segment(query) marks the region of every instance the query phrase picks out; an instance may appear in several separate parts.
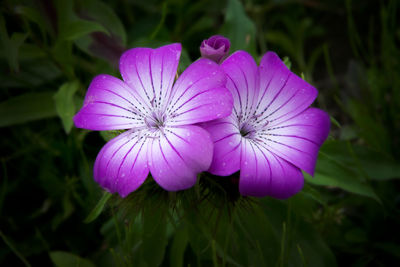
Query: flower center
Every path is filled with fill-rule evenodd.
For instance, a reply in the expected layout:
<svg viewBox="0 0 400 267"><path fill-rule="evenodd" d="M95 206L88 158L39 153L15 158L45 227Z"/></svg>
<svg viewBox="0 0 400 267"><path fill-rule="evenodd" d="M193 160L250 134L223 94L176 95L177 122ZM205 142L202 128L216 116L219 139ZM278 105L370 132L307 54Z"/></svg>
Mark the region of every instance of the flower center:
<svg viewBox="0 0 400 267"><path fill-rule="evenodd" d="M254 126L247 122L243 122L245 123L242 123L239 130L242 137L248 138L252 138L253 137L255 133L255 129Z"/></svg>
<svg viewBox="0 0 400 267"><path fill-rule="evenodd" d="M153 130L162 128L165 126L166 116L163 112L157 111L153 111L151 115L151 116L146 117L145 120L146 125L149 129L153 129Z"/></svg>

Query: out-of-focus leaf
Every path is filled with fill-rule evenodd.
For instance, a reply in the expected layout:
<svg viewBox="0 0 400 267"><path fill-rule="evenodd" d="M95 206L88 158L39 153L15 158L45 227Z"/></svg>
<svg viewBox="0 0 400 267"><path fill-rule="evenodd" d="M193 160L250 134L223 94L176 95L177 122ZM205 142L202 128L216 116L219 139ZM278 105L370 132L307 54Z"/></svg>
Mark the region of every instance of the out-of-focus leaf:
<svg viewBox="0 0 400 267"><path fill-rule="evenodd" d="M82 9L80 12L83 16L92 19L101 24L111 33L121 38L123 46L126 44L126 33L123 25L119 17L115 14L114 10L104 3L103 2L90 0L91 1L84 1L80 2Z"/></svg>
<svg viewBox="0 0 400 267"><path fill-rule="evenodd" d="M53 98L54 92L42 92L40 93L28 93L12 98L0 103L0 127L9 126L35 120L53 117L57 115Z"/></svg>
<svg viewBox="0 0 400 267"><path fill-rule="evenodd" d="M363 103L355 100L349 100L347 106L348 112L355 122L360 129L359 134L366 140L368 144L372 146L377 150L386 153L390 151L390 140L387 130L380 120L374 118L375 114L371 113L371 109Z"/></svg>
<svg viewBox="0 0 400 267"><path fill-rule="evenodd" d="M344 125L340 130L340 140L348 141L349 140L356 139L358 136L359 129L353 125Z"/></svg>
<svg viewBox="0 0 400 267"><path fill-rule="evenodd" d="M286 66L290 71L292 64L292 63L289 57L285 56L283 59L283 61Z"/></svg>
<svg viewBox="0 0 400 267"><path fill-rule="evenodd" d="M109 131L101 131L99 132L101 137L106 141L108 142L108 141L121 134L124 131L118 130L113 130Z"/></svg>
<svg viewBox="0 0 400 267"><path fill-rule="evenodd" d="M341 128L341 126L339 122L332 116L330 116L330 119L331 123L332 123L339 128Z"/></svg>
<svg viewBox="0 0 400 267"><path fill-rule="evenodd" d="M75 77L75 57L73 53L73 44L70 42L62 41L64 42L58 42L52 47L51 51L54 58L61 67L62 65L62 70L70 79L74 79Z"/></svg>
<svg viewBox="0 0 400 267"><path fill-rule="evenodd" d="M238 236L233 241L238 244L241 243L242 247L232 254L236 260L237 258L243 266L276 266L279 257L280 239L280 233L275 229L272 221L267 216L272 216L270 210L266 212L258 207L252 207L251 211L238 210L238 214L236 220L236 228L238 232ZM274 214L275 218L279 221L278 215Z"/></svg>
<svg viewBox="0 0 400 267"><path fill-rule="evenodd" d="M112 194L108 192L104 192L103 196L100 199L96 205L84 221L85 223L89 223L93 221L100 215L103 210L105 205L112 195Z"/></svg>
<svg viewBox="0 0 400 267"><path fill-rule="evenodd" d="M289 37L289 36L282 32L278 31L269 30L266 35L266 39L270 42L279 46L285 51L293 58L296 54L296 48L294 47L294 43Z"/></svg>
<svg viewBox="0 0 400 267"><path fill-rule="evenodd" d="M305 175L307 182L317 185L336 187L338 187L347 191L377 199L377 197L372 188L368 185L358 180L355 176L350 173L346 173L346 171L342 170L338 167L329 166L330 170L332 173L331 175L327 175L316 172L313 178L310 175L306 174ZM334 173L337 169L336 176Z"/></svg>
<svg viewBox="0 0 400 267"><path fill-rule="evenodd" d="M78 256L68 252L60 251L53 251L49 253L51 260L55 266L60 267L70 267L74 266L85 267L95 267L95 265L90 261L86 259L84 259Z"/></svg>
<svg viewBox="0 0 400 267"><path fill-rule="evenodd" d="M60 33L60 39L63 40L67 40L72 41L77 39L88 34L95 32L103 32L107 34L109 34L108 30L103 26L97 22L80 19L69 22L63 29L63 32Z"/></svg>
<svg viewBox="0 0 400 267"><path fill-rule="evenodd" d="M142 264L149 266L159 266L163 260L167 243L166 228L166 218L163 210L158 207L149 207L149 209L145 210L143 214L144 219L142 240L143 242L141 246L141 252L140 252Z"/></svg>
<svg viewBox="0 0 400 267"><path fill-rule="evenodd" d="M221 30L223 34L230 39L231 43L231 51L241 50L245 50L253 54L255 53L255 38L256 28L253 22L249 18L246 14L244 8L239 0L229 0L226 12L225 22Z"/></svg>
<svg viewBox="0 0 400 267"><path fill-rule="evenodd" d="M302 190L299 194L305 196L305 197L313 200L318 202L318 203L322 205L326 205L326 203L324 199L322 197L319 191L315 189L315 188L308 184L305 184Z"/></svg>
<svg viewBox="0 0 400 267"><path fill-rule="evenodd" d="M400 163L378 152L366 147L358 145L353 145L347 142L333 141L329 141L322 147L322 151L337 161L356 171L357 170L371 179L383 181L391 179L400 178Z"/></svg>
<svg viewBox="0 0 400 267"><path fill-rule="evenodd" d="M203 31L207 29L212 28L214 22L214 18L208 17L209 16L206 16L202 17L198 20L194 21L190 28L189 28L187 32L185 32L185 36L192 36L199 32Z"/></svg>
<svg viewBox="0 0 400 267"><path fill-rule="evenodd" d="M21 45L18 56L20 61L31 60L40 58L44 58L46 57L46 53L39 47L35 45L26 43L25 43Z"/></svg>
<svg viewBox="0 0 400 267"><path fill-rule="evenodd" d="M365 196L371 197L378 201L380 201L371 186L367 183L366 178L361 175L358 171L337 159L333 157L329 154L324 152L324 147L323 147L320 154L318 159L315 174L313 179L309 174L305 174L305 177L308 182L316 185L320 185L338 187L347 191Z"/></svg>
<svg viewBox="0 0 400 267"><path fill-rule="evenodd" d="M302 262L306 262L308 267L332 267L337 266L334 255L328 246L316 230L312 224L300 219L299 215L289 209L288 203L270 198L265 198L260 201L260 205L262 209L253 219L254 228L247 227L247 231L255 233L259 232L261 236L266 236L259 241L262 252L271 250L274 246L274 251L267 252L274 261L279 257L279 262L272 261L265 256L266 266L304 266ZM266 225L273 243L271 247L271 241L267 240L268 235L264 234L263 230ZM257 233L253 239L257 241L258 237ZM300 247L301 253L300 255L298 247ZM280 246L281 252L278 251ZM285 226L283 229L283 222ZM285 228L285 235L283 233Z"/></svg>
<svg viewBox="0 0 400 267"><path fill-rule="evenodd" d="M61 119L63 124L64 129L68 134L71 130L73 125L73 117L75 113L75 109L74 96L75 93L79 87L79 81L73 81L65 83L59 88L58 92L54 95L54 99L58 115Z"/></svg>
<svg viewBox="0 0 400 267"><path fill-rule="evenodd" d="M13 33L10 38L9 38L4 18L0 14L0 40L2 47L3 52L5 57L7 58L10 68L16 72L19 71L18 52L20 47L28 36L28 33Z"/></svg>
<svg viewBox="0 0 400 267"><path fill-rule="evenodd" d="M345 239L349 242L356 243L360 243L367 242L368 240L365 231L360 228L353 228L355 229L351 229L345 233Z"/></svg>
<svg viewBox="0 0 400 267"><path fill-rule="evenodd" d="M0 78L1 82L0 84L0 88L13 88L30 87L39 86L48 82L52 81L60 76L61 72L57 66L49 60L42 58L38 59L23 63L21 70L17 73L9 73L5 72L0 74Z"/></svg>
<svg viewBox="0 0 400 267"><path fill-rule="evenodd" d="M49 24L46 20L43 14L41 14L39 10L26 6L19 6L15 7L15 12L25 17L29 20L37 24L39 27L43 32L47 31L49 33L53 34L53 30Z"/></svg>
<svg viewBox="0 0 400 267"><path fill-rule="evenodd" d="M64 198L63 196L62 202L63 212L58 214L57 215L53 217L52 224L52 230L54 231L58 228L60 224L66 220L71 216L75 209L75 207L68 193L64 193Z"/></svg>
<svg viewBox="0 0 400 267"><path fill-rule="evenodd" d="M374 248L375 247L388 253L389 253L399 259L400 259L400 248L399 244L387 242L383 243L378 243L374 244Z"/></svg>
<svg viewBox="0 0 400 267"><path fill-rule="evenodd" d="M179 267L183 266L184 254L186 248L188 243L188 234L185 228L179 228L175 233L170 252L170 266L174 266Z"/></svg>
<svg viewBox="0 0 400 267"><path fill-rule="evenodd" d="M75 41L75 44L82 50L90 55L103 59L113 64L117 69L120 56L126 48L126 33L122 23L118 17L110 7L102 2L94 1L82 1L79 5L79 11L78 13L81 18L87 18L96 21L108 30L109 34L98 32L83 36Z"/></svg>
<svg viewBox="0 0 400 267"><path fill-rule="evenodd" d="M187 51L183 47L181 54L180 62L179 63L178 68L178 72L181 73L189 66L192 62Z"/></svg>

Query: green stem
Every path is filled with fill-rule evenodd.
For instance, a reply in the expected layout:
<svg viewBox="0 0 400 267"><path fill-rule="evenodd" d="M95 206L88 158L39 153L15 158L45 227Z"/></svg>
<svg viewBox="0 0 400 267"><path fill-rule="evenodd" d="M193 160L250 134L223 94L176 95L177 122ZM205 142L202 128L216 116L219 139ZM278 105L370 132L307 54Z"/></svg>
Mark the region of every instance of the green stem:
<svg viewBox="0 0 400 267"><path fill-rule="evenodd" d="M25 259L25 258L13 245L6 237L0 229L0 236L1 236L3 240L6 244L14 253L25 265L26 266L31 267L30 263Z"/></svg>

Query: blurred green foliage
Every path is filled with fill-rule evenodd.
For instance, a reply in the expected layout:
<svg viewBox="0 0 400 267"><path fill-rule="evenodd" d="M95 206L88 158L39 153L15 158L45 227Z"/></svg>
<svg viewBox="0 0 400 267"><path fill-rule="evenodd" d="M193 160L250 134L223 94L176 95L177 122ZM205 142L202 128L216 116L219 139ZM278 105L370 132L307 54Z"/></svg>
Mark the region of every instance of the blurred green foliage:
<svg viewBox="0 0 400 267"><path fill-rule="evenodd" d="M176 0L160 1L135 1L3 0L0 5L0 126L2 131L0 161L0 265L5 266L172 266L388 266L400 258L399 210L400 206L400 30L398 1L249 0L203 1ZM258 60L268 50L276 51L291 69L316 86L320 92L316 105L328 111L332 118L332 127L329 139L321 149L314 178L307 176L304 190L289 200L241 198L238 193L235 177L223 178L203 174L194 188L183 192L169 193L162 190L150 179L138 190L123 200L105 193L93 181L92 168L95 157L103 144L119 132L91 132L73 127L72 117L82 104L86 89L94 76L104 72L118 77L118 60L124 50L137 46L157 47L166 43L181 42L184 48L179 69L179 73L200 56L198 48L202 40L214 34L223 34L232 40L232 51L245 48Z"/></svg>

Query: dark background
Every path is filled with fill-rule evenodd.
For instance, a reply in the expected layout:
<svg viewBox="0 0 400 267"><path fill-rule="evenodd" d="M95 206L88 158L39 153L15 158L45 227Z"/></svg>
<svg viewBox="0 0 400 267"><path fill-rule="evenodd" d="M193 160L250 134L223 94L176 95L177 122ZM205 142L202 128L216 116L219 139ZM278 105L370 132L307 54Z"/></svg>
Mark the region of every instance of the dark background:
<svg viewBox="0 0 400 267"><path fill-rule="evenodd" d="M0 266L11 266L287 266L391 266L400 260L399 228L400 123L400 26L398 1L277 0L263 1L192 1L188 0L148 1L123 0L117 1L14 1L1 1L0 34L0 162ZM238 196L234 177L226 178L203 175L195 188L175 194L164 193L149 179L143 187L122 201L116 196L110 198L101 214L99 209L95 209L90 223L83 222L103 194L92 178L93 161L102 146L115 132L100 133L73 128L72 117L79 108L91 79L97 74L106 73L119 77L117 66L120 54L127 49L139 46L156 47L173 42L181 42L184 48L179 68L180 72L199 57L199 44L213 34L223 34L232 41L231 52L240 49L248 50L258 61L267 50L274 50L299 75L319 89L319 95L314 105L327 111L331 116L331 134L321 150L314 179L306 176L306 184L302 192L288 200L242 198Z"/></svg>

